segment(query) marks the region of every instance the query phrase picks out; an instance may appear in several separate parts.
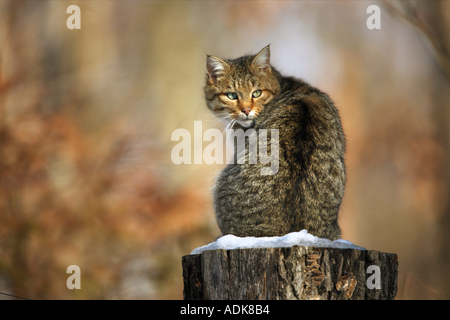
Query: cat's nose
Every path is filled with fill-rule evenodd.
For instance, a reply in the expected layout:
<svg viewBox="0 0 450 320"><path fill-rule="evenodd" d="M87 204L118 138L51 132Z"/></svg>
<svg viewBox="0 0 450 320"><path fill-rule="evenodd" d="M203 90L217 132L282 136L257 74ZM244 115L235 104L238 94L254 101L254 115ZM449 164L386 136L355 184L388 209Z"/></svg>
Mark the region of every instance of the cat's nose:
<svg viewBox="0 0 450 320"><path fill-rule="evenodd" d="M246 116L248 116L251 110L250 108L245 108L241 110Z"/></svg>

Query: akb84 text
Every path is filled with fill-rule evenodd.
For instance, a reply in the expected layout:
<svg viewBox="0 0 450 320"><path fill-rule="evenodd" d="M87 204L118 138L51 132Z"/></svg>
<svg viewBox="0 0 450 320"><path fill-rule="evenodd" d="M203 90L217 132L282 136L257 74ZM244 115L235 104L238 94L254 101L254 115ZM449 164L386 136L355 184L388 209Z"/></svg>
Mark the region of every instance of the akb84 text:
<svg viewBox="0 0 450 320"><path fill-rule="evenodd" d="M226 305L225 308L218 307L218 308L213 307L191 306L188 303L187 307L182 307L180 313L180 314L185 315L187 314L192 315L206 315L210 318L214 313L228 315L245 315L259 314L257 315L268 314L270 313L268 305L262 305L244 304L240 305L236 304L230 305Z"/></svg>

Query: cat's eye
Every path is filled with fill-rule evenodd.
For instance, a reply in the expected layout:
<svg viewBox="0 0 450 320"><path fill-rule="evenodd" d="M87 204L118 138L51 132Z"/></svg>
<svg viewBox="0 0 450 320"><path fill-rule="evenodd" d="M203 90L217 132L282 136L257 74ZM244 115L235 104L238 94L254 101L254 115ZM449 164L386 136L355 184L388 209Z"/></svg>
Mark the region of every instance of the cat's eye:
<svg viewBox="0 0 450 320"><path fill-rule="evenodd" d="M238 98L238 95L234 92L229 92L228 94L227 92L227 97L232 100L234 100Z"/></svg>
<svg viewBox="0 0 450 320"><path fill-rule="evenodd" d="M252 94L253 97L256 98L257 98L261 95L262 91L260 90L255 90Z"/></svg>

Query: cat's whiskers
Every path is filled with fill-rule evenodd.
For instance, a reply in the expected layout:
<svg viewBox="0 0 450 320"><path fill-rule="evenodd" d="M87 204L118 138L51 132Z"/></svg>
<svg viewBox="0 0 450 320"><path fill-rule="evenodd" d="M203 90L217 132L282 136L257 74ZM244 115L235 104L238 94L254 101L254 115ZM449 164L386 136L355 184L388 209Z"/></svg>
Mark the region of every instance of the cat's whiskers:
<svg viewBox="0 0 450 320"><path fill-rule="evenodd" d="M226 137L225 141L227 144L230 139L231 137L231 130L229 131L226 130L229 129L233 129L233 127L236 122L235 118L234 120L233 118L226 127L224 131L225 131L225 135Z"/></svg>
<svg viewBox="0 0 450 320"><path fill-rule="evenodd" d="M231 120L226 126L224 130L222 132L221 139L215 139L215 140L214 144L213 149L215 149L219 143L219 142L223 141L223 136L225 132L225 144L228 139L228 132L226 132L226 130L232 128L234 125L236 121L237 120ZM230 119L226 119L228 123L229 120Z"/></svg>
<svg viewBox="0 0 450 320"><path fill-rule="evenodd" d="M229 114L227 112L213 113L215 114L209 113L211 112L205 113L199 112L198 114L205 117L204 121L208 123L210 125L214 127L219 125L219 128L224 126L224 124L227 125L229 124L230 120Z"/></svg>
<svg viewBox="0 0 450 320"><path fill-rule="evenodd" d="M212 122L212 126L215 126L213 127L217 126L222 127L224 123L228 123L228 120L226 119L216 119Z"/></svg>
<svg viewBox="0 0 450 320"><path fill-rule="evenodd" d="M225 129L232 129L236 121L235 119L232 119L227 125Z"/></svg>
<svg viewBox="0 0 450 320"><path fill-rule="evenodd" d="M229 119L229 114L227 113L218 113L220 114L215 114L215 118L216 117L220 119Z"/></svg>

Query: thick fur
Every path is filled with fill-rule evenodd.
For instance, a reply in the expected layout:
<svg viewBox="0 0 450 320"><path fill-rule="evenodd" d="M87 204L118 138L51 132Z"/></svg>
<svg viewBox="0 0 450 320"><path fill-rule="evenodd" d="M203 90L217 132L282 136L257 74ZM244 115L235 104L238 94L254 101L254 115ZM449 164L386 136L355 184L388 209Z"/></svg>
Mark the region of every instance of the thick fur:
<svg viewBox="0 0 450 320"><path fill-rule="evenodd" d="M221 60L223 68L216 73L212 69L207 75L205 94L208 107L219 116L226 114L230 121L237 120L236 127L247 129L279 129L279 171L273 175L261 175L261 168L268 166L261 164L230 164L217 177L213 192L215 213L219 227L224 235L231 234L242 237L247 236L278 236L304 229L316 236L333 240L340 238L341 233L338 223L338 213L344 192L345 180L345 167L344 162L345 140L338 113L331 100L326 94L299 79L283 76L271 65L256 61L266 47L256 56L247 56L233 60ZM251 125L248 120L239 120L243 113L241 110L248 107L255 110ZM235 101L228 101L227 92L237 92L240 98ZM262 90L261 98L256 99L250 96L255 90ZM268 133L268 150L270 153L270 134Z"/></svg>

